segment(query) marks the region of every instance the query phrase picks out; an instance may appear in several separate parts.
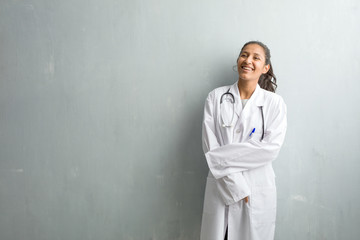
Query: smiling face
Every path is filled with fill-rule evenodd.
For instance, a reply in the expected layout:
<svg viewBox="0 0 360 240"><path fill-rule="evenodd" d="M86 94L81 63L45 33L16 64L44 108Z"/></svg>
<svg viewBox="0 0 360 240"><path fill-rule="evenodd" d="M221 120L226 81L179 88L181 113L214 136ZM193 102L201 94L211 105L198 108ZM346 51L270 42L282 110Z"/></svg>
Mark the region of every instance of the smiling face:
<svg viewBox="0 0 360 240"><path fill-rule="evenodd" d="M260 76L268 71L271 65L266 64L266 58L264 49L260 45L256 44L249 44L243 48L239 56L237 63L238 70L239 76L239 80L244 81L254 81L258 82Z"/></svg>

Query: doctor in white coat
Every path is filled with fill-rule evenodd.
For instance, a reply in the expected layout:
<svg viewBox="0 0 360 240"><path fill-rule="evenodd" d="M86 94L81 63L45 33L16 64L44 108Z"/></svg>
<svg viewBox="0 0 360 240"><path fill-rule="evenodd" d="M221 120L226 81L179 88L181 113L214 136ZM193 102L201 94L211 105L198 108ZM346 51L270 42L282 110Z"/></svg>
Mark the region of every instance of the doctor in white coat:
<svg viewBox="0 0 360 240"><path fill-rule="evenodd" d="M283 143L287 127L286 112L286 106L283 100L279 95L275 94L276 80L270 61L270 50L261 42L253 41L244 44L237 61L237 67L239 75L238 81L234 85L220 87L210 92L205 103L202 134L203 148L209 169L205 192L201 231L201 240L274 240L276 213L276 195L275 176L272 166L272 161L276 159Z"/></svg>

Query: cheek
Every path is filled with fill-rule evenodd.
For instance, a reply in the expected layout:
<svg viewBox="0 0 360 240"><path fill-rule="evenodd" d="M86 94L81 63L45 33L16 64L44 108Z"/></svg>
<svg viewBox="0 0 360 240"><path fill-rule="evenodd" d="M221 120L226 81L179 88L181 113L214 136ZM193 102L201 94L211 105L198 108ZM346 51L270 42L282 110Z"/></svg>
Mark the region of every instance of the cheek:
<svg viewBox="0 0 360 240"><path fill-rule="evenodd" d="M266 71L266 68L264 64L260 63L258 63L257 66L256 66L259 71L259 72L263 72Z"/></svg>
<svg viewBox="0 0 360 240"><path fill-rule="evenodd" d="M238 68L241 64L241 60L239 59L238 59L237 64Z"/></svg>
<svg viewBox="0 0 360 240"><path fill-rule="evenodd" d="M241 64L239 61L237 64L237 68L239 71Z"/></svg>

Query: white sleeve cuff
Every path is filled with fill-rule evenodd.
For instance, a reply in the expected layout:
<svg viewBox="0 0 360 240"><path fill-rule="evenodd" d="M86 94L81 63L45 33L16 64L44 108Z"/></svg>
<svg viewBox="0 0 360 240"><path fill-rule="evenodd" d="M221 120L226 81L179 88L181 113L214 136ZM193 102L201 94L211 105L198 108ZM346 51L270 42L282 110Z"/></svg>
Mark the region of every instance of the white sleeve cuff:
<svg viewBox="0 0 360 240"><path fill-rule="evenodd" d="M236 172L238 173L233 173L226 176L217 180L217 186L221 196L227 206L235 203L243 199L251 194L251 191L249 186L247 182L244 177L242 172Z"/></svg>

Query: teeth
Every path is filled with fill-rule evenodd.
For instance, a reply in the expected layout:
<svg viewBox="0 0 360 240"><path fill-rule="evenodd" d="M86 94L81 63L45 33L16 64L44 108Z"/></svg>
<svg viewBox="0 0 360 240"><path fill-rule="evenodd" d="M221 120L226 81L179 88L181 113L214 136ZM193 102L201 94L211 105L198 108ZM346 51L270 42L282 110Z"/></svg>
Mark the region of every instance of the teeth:
<svg viewBox="0 0 360 240"><path fill-rule="evenodd" d="M242 67L243 69L248 70L252 70L252 68L246 67Z"/></svg>

